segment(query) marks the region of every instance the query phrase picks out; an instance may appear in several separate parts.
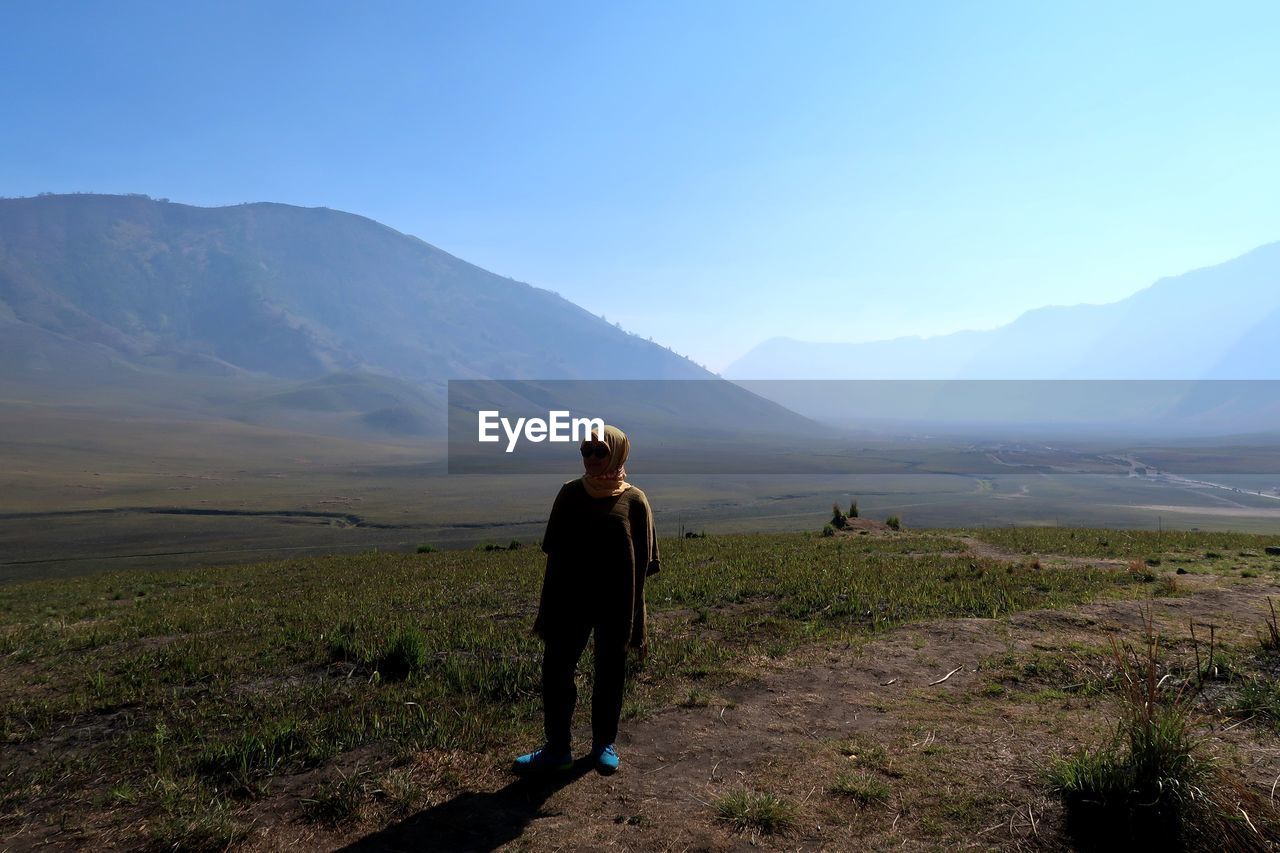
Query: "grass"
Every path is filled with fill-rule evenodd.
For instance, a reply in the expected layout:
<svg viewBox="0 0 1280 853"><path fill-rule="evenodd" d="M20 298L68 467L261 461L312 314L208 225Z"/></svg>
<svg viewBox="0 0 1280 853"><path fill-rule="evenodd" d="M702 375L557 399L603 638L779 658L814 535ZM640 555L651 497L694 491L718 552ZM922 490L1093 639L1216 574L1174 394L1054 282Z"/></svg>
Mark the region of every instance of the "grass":
<svg viewBox="0 0 1280 853"><path fill-rule="evenodd" d="M839 774L830 788L831 793L849 798L864 804L887 800L891 794L889 786L868 772L846 771Z"/></svg>
<svg viewBox="0 0 1280 853"><path fill-rule="evenodd" d="M1094 750L1083 750L1054 764L1048 771L1049 788L1063 799L1069 833L1083 846L1142 844L1167 849L1213 849L1236 850L1264 849L1266 839L1280 839L1280 828L1264 822L1268 836L1264 837L1250 821L1241 801L1247 802L1258 816L1274 814L1272 806L1252 792L1229 782L1206 752L1196 729L1191 681L1164 686L1172 673L1163 675L1151 613L1145 613L1145 643L1140 650L1111 639L1111 650L1119 675L1118 721L1113 740Z"/></svg>
<svg viewBox="0 0 1280 853"><path fill-rule="evenodd" d="M1094 528L1036 527L993 528L966 529L965 534L993 545L1024 553L1051 553L1075 556L1122 559L1143 561L1152 557L1168 559L1169 555L1187 555L1208 560L1219 560L1222 551L1254 550L1260 551L1274 540L1274 536L1226 532L1123 530Z"/></svg>
<svg viewBox="0 0 1280 853"><path fill-rule="evenodd" d="M1269 722L1273 727L1280 729L1280 683L1268 678L1258 678L1246 681L1240 688L1235 698L1230 705L1229 710L1235 717L1256 718Z"/></svg>
<svg viewBox="0 0 1280 853"><path fill-rule="evenodd" d="M163 571L124 571L0 586L0 765L12 768L1 790L0 832L39 812L66 811L124 836L150 825L170 847L211 843L243 831L236 815L274 795L280 781L303 772L333 773L354 750L369 756L375 773L429 749L506 757L509 745L539 738L541 645L530 633L545 558L537 548L317 557L242 566ZM647 661L630 683L625 716L632 720L678 704L718 704L740 665L764 655L780 657L806 644L864 637L911 621L964 616L995 617L1026 609L1064 607L1101 597L1138 597L1146 591L1125 573L1085 567L1043 568L958 555L964 545L937 533L871 539L786 532L662 540L664 568L647 586L653 633ZM323 817L342 812L342 789L294 795L292 808ZM365 799L385 809L404 797L370 794ZM114 805L98 814L89 803L109 801ZM72 753L58 746L69 738L77 745Z"/></svg>
<svg viewBox="0 0 1280 853"><path fill-rule="evenodd" d="M794 803L767 792L757 792L740 790L729 793L715 803L717 818L740 831L752 831L764 834L779 834L791 829L795 825L797 809Z"/></svg>

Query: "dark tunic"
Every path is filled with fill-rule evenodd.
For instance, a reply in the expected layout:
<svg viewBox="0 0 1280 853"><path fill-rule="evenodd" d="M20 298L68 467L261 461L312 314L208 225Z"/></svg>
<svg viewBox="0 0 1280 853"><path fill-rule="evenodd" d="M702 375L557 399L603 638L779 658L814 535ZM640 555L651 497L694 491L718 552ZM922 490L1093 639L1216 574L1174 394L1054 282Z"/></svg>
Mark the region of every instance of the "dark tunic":
<svg viewBox="0 0 1280 853"><path fill-rule="evenodd" d="M652 512L644 492L633 486L617 496L591 498L580 478L564 483L554 501L542 545L547 561L538 614L532 629L544 639L560 625L588 621L606 630L610 636L626 637L629 648L643 648L645 637L644 578L659 571L660 560Z"/></svg>

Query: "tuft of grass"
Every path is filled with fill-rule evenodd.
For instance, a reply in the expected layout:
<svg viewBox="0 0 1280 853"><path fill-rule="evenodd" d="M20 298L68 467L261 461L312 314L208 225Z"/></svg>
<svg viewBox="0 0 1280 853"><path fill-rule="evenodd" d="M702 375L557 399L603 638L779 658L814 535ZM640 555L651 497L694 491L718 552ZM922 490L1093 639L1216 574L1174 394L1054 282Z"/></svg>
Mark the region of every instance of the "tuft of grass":
<svg viewBox="0 0 1280 853"><path fill-rule="evenodd" d="M717 818L731 825L739 831L757 831L763 834L776 834L785 832L795 825L797 808L793 803L767 792L754 792L740 790L729 793L716 803Z"/></svg>
<svg viewBox="0 0 1280 853"><path fill-rule="evenodd" d="M326 648L329 659L335 661L354 661L361 660L364 655L364 649L358 644L357 639L358 625L353 621L347 620L340 623L326 634Z"/></svg>
<svg viewBox="0 0 1280 853"><path fill-rule="evenodd" d="M836 748L842 756L856 763L861 767L884 771L888 770L890 762L888 754L884 747L878 744L868 742L856 736L836 743Z"/></svg>
<svg viewBox="0 0 1280 853"><path fill-rule="evenodd" d="M1272 599L1268 596L1267 600L1270 613L1268 617L1264 618L1266 633L1259 637L1259 642L1263 653L1271 653L1280 652L1280 624L1277 620L1277 613Z"/></svg>
<svg viewBox="0 0 1280 853"><path fill-rule="evenodd" d="M891 515L886 520L886 525L896 531L901 530L901 523L900 518L896 515Z"/></svg>
<svg viewBox="0 0 1280 853"><path fill-rule="evenodd" d="M416 550L418 554L434 553L440 550L431 544L423 544L418 546Z"/></svg>
<svg viewBox="0 0 1280 853"><path fill-rule="evenodd" d="M377 669L386 679L401 680L422 669L427 661L427 641L421 630L413 626L407 626L399 629L392 637L383 654L379 657Z"/></svg>
<svg viewBox="0 0 1280 853"><path fill-rule="evenodd" d="M887 800L890 796L891 790L887 784L869 773L846 771L838 775L829 790L833 794L848 797L864 804L868 804Z"/></svg>
<svg viewBox="0 0 1280 853"><path fill-rule="evenodd" d="M1234 700L1229 706L1229 710L1233 715L1241 717L1255 717L1263 719L1280 729L1280 683L1269 679L1260 678L1249 680L1243 684Z"/></svg>
<svg viewBox="0 0 1280 853"><path fill-rule="evenodd" d="M399 816L406 815L418 809L425 799L425 793L419 783L413 778L412 771L408 768L396 768L386 772L380 780L375 790L370 793L386 803L391 814Z"/></svg>
<svg viewBox="0 0 1280 853"><path fill-rule="evenodd" d="M1129 562L1128 567L1129 574L1133 580L1145 583L1154 582L1157 576L1155 572L1151 571L1144 560L1138 559L1134 559Z"/></svg>
<svg viewBox="0 0 1280 853"><path fill-rule="evenodd" d="M1111 639L1111 652L1119 673L1120 714L1113 740L1095 751L1083 750L1054 764L1048 771L1049 787L1064 800L1068 831L1082 846L1136 844L1158 849L1199 848L1233 850L1264 849L1265 839L1248 818L1241 820L1246 802L1258 816L1274 812L1269 804L1239 786L1233 786L1203 753L1201 742L1194 733L1191 695L1187 684L1165 689L1151 613L1143 613L1145 644L1140 651Z"/></svg>
<svg viewBox="0 0 1280 853"><path fill-rule="evenodd" d="M703 689L695 687L689 690L685 696L680 702L681 706L687 708L701 708L713 706L727 708L732 708L736 706L735 702Z"/></svg>
<svg viewBox="0 0 1280 853"><path fill-rule="evenodd" d="M366 780L367 771L356 771L349 775L338 772L338 778L321 783L310 797L303 798L304 813L309 820L334 826L358 818L371 793Z"/></svg>

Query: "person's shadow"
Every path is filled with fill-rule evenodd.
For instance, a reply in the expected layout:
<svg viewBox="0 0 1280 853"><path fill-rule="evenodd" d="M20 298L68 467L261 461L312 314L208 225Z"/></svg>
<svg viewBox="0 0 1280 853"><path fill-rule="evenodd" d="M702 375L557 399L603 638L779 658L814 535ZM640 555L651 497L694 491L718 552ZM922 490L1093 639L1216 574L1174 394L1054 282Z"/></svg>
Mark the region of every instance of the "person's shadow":
<svg viewBox="0 0 1280 853"><path fill-rule="evenodd" d="M580 778L593 768L594 763L588 756L577 760L571 770L519 778L496 792L483 793L465 792L444 803L431 807L340 849L354 853L390 853L402 851L491 851L520 837L529 824L542 815L542 806L552 794Z"/></svg>

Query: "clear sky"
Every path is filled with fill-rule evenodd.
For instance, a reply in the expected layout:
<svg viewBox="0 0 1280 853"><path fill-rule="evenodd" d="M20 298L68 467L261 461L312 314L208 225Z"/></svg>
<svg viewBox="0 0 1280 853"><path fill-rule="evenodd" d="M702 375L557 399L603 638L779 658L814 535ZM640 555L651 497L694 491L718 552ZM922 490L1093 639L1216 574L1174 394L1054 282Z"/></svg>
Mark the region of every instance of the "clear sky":
<svg viewBox="0 0 1280 853"><path fill-rule="evenodd" d="M1280 236L1280 3L811 2L580 3L58 2L6 3L0 22L0 196L73 191L138 192L204 206L263 200L349 210L378 220L496 272L549 289L717 370L769 336L855 341L997 326L1031 307L1120 299L1164 276L1223 261Z"/></svg>

